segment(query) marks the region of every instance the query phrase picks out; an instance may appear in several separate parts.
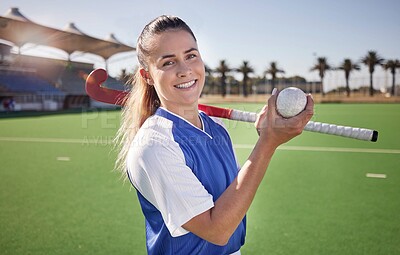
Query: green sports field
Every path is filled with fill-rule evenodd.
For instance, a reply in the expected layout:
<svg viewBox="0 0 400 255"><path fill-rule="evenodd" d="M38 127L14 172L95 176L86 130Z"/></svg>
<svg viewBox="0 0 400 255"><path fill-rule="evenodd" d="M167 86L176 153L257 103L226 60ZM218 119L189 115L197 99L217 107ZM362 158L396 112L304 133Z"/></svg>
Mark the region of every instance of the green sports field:
<svg viewBox="0 0 400 255"><path fill-rule="evenodd" d="M246 242L241 254L400 254L400 104L318 104L312 120L376 129L380 135L378 142L374 143L307 132L281 147L276 153L248 214L248 228ZM116 155L110 144L119 124L119 111L92 111L75 113L25 117L0 118L0 254L97 254L145 254L144 220L134 190L119 178L119 174L112 171ZM240 162L244 162L257 138L257 134L250 124L226 121ZM230 104L225 106L254 111L262 107L257 104ZM368 178L367 173L384 174L387 178Z"/></svg>

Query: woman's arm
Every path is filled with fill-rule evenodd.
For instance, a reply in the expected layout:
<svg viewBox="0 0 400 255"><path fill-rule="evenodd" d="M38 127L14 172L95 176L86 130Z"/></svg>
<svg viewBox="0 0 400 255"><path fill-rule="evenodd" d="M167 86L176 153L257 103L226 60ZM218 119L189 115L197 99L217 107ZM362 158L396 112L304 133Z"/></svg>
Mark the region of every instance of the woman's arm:
<svg viewBox="0 0 400 255"><path fill-rule="evenodd" d="M309 95L306 109L302 113L295 117L288 119L281 118L276 112L275 105L277 95L273 95L268 101L268 107L264 107L260 113L256 125L257 130L260 136L251 154L239 172L237 177L217 200L214 207L207 211L193 218L183 225L185 229L212 243L219 245L225 245L240 223L248 210L252 202L272 157L277 147L293 138L301 133L305 125L311 118L313 114L313 100Z"/></svg>

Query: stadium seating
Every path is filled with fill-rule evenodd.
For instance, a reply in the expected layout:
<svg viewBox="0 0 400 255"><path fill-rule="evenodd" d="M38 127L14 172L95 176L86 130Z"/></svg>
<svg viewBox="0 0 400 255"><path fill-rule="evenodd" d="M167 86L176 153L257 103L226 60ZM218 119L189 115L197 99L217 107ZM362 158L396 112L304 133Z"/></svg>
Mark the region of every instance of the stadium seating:
<svg viewBox="0 0 400 255"><path fill-rule="evenodd" d="M87 76L94 68L93 64L71 61L43 58L33 56L21 55L15 55L11 64L4 65L0 64L0 98L13 98L15 101L15 110L52 110L86 108L90 107L97 108L114 108L115 106L91 100L86 93L85 86L85 80ZM116 79L109 76L103 86L117 90L125 90L124 84Z"/></svg>
<svg viewBox="0 0 400 255"><path fill-rule="evenodd" d="M40 94L44 94L63 95L64 93L56 88L50 83L45 80L40 78L33 74L27 74L19 72L18 73L10 72L2 72L0 76L0 86L4 88L7 91L13 93L19 93Z"/></svg>
<svg viewBox="0 0 400 255"><path fill-rule="evenodd" d="M61 75L59 81L56 83L58 88L59 88L67 94L70 95L86 95L85 86L85 79L88 74L92 71L92 69L80 68L73 68L69 69L65 69ZM119 90L125 90L124 85L119 81L112 77L108 77L107 81L102 85L108 88Z"/></svg>
<svg viewBox="0 0 400 255"><path fill-rule="evenodd" d="M85 80L82 75L75 71L66 69L61 75L60 78L57 83L58 88L59 88L67 94L70 95L86 95L85 88Z"/></svg>
<svg viewBox="0 0 400 255"><path fill-rule="evenodd" d="M118 90L126 90L126 85L125 87L123 83L119 81L114 78L110 77L109 76L107 80L103 86L104 86L111 89Z"/></svg>

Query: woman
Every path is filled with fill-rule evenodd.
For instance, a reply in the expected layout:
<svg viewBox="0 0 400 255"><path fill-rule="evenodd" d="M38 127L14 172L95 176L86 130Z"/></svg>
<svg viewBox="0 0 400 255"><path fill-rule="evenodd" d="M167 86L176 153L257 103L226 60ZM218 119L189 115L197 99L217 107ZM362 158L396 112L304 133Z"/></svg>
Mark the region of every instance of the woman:
<svg viewBox="0 0 400 255"><path fill-rule="evenodd" d="M313 114L313 102L309 96L306 111L293 118L284 120L275 113L276 92L259 114L256 124L259 138L251 154L242 167L237 164L230 137L220 121L212 119L202 112L198 112L198 100L204 85L205 77L204 65L193 32L181 19L171 16L160 16L146 25L138 39L137 52L140 66L135 76L133 89L125 105L121 127L118 134L122 146L117 163L136 189L141 207L145 217L147 250L149 254L240 254L240 248L245 242L246 220L245 216L275 150L281 144L286 142L300 133Z"/></svg>

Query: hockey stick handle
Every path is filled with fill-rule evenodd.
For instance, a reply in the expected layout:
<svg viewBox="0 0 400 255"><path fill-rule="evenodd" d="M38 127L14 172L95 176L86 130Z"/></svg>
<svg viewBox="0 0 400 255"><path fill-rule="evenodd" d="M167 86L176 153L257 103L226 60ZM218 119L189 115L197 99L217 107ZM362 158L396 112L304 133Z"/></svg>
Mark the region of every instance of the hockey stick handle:
<svg viewBox="0 0 400 255"><path fill-rule="evenodd" d="M374 130L346 126L310 121L309 121L303 130L314 132L339 136L351 138L368 141L376 142L378 137L378 132ZM231 120L235 120L249 122L255 122L257 117L257 113L225 108L221 108L212 106L203 105L199 105L199 109L211 116L225 118L227 118Z"/></svg>

